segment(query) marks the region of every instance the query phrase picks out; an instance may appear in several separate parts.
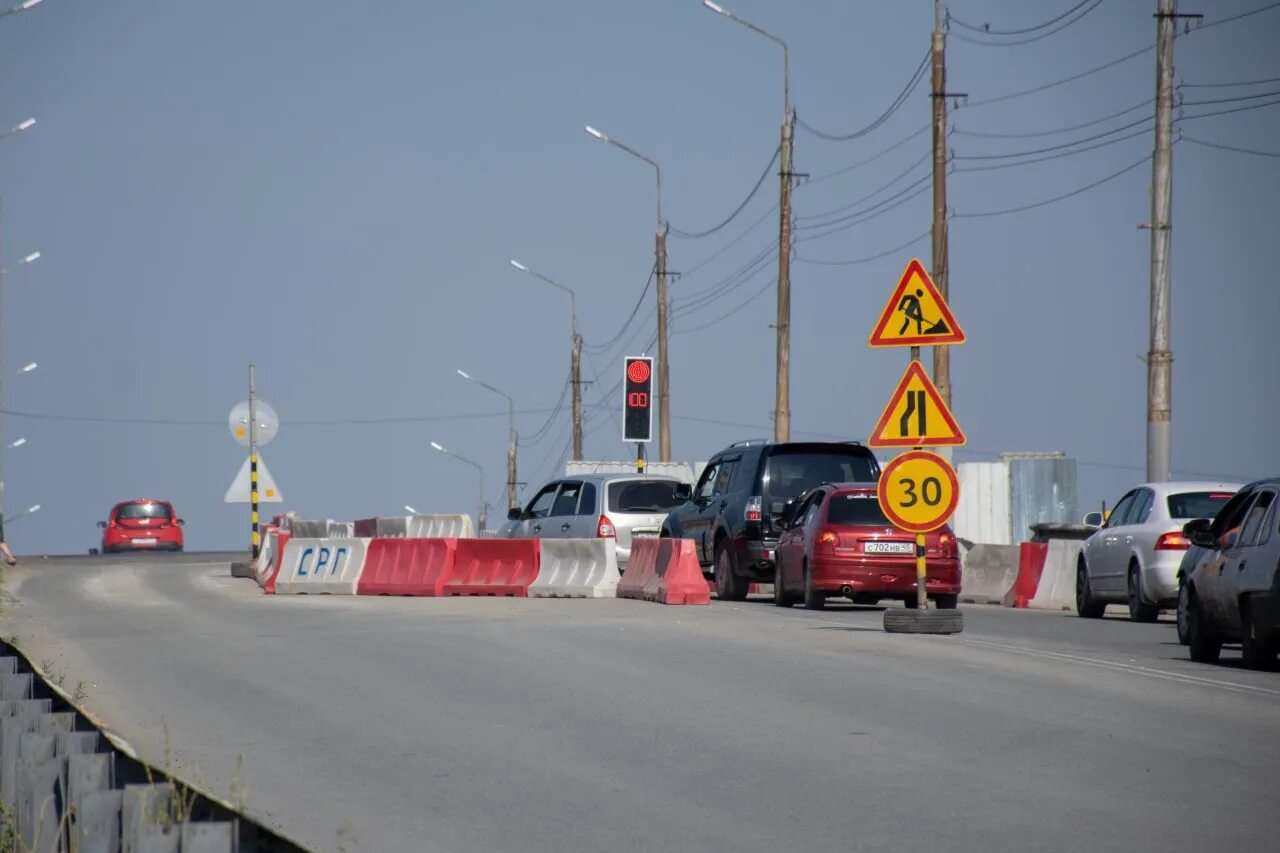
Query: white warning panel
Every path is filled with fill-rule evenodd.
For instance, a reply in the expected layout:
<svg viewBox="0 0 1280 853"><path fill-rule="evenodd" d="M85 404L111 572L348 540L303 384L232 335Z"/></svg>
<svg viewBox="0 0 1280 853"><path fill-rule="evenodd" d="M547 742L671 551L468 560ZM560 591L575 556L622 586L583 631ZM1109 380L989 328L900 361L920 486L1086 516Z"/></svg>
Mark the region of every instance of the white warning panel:
<svg viewBox="0 0 1280 853"><path fill-rule="evenodd" d="M223 499L228 503L251 503L250 459L247 457ZM258 479L259 503L283 503L283 498L270 473L260 452L257 467Z"/></svg>

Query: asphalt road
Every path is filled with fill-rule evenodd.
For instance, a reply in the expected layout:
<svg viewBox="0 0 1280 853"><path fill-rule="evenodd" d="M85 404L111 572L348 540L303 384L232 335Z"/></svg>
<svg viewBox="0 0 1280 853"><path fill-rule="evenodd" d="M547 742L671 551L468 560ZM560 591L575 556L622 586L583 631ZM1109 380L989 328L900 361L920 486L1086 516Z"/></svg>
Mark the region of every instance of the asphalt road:
<svg viewBox="0 0 1280 853"><path fill-rule="evenodd" d="M1218 667L1191 664L1169 620L1155 626L995 608L966 608L966 631L949 638L885 635L876 608L780 611L766 600L693 608L614 600L415 599L263 596L251 581L230 578L225 557L30 559L11 578L2 634L88 692L87 705L147 757L164 764L167 732L173 767L220 795L247 785L250 812L317 850L420 851L999 851L1272 849L1280 763L1280 674L1245 671L1232 651Z"/></svg>

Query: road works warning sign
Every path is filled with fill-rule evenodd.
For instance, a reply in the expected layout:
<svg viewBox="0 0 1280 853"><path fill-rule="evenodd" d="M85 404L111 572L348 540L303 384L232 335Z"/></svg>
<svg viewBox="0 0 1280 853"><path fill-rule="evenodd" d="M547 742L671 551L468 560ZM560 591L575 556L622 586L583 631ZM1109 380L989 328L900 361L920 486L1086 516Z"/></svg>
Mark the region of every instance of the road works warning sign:
<svg viewBox="0 0 1280 853"><path fill-rule="evenodd" d="M870 347L934 346L963 344L966 339L944 298L919 260L913 258L905 268L868 341Z"/></svg>

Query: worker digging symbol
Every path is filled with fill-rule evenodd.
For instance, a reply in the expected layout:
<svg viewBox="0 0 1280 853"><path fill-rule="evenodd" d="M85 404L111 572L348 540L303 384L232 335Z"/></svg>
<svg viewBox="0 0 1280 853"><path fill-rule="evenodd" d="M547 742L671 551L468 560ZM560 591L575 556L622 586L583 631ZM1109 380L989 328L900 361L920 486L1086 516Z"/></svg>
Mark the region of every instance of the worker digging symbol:
<svg viewBox="0 0 1280 853"><path fill-rule="evenodd" d="M916 323L916 332L917 336L928 335L944 335L951 331L943 319L938 320L925 329L924 325L926 320L921 309L920 297L924 296L924 290L917 288L913 294L907 294L903 296L896 310L906 315L899 333L899 337L906 334L912 322Z"/></svg>

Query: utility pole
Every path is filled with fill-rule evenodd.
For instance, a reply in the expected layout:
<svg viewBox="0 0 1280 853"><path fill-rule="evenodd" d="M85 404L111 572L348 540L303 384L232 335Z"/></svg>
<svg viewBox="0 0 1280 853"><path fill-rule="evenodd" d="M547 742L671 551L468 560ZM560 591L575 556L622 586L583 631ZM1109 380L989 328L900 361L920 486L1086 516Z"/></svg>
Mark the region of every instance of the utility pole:
<svg viewBox="0 0 1280 853"><path fill-rule="evenodd" d="M780 155L780 201L779 266L777 290L777 327L776 386L774 437L776 442L790 442L789 378L790 374L790 282L792 165L794 126L794 112L790 107L788 90L782 128Z"/></svg>
<svg viewBox="0 0 1280 853"><path fill-rule="evenodd" d="M933 176L932 268L930 273L937 288L945 300L948 296L948 250L946 178L947 153L946 146L946 91L945 36L942 29L940 0L935 0L935 25L932 35L932 83L931 87ZM950 347L933 347L933 380L947 406L951 407Z"/></svg>
<svg viewBox="0 0 1280 853"><path fill-rule="evenodd" d="M655 242L656 262L658 357L659 427L659 459L663 462L670 461L671 448L670 431L670 404L667 333L668 321L666 223L662 221L659 208L659 219Z"/></svg>
<svg viewBox="0 0 1280 853"><path fill-rule="evenodd" d="M509 428L507 475L508 509L514 509L518 507L517 494L517 441L514 424L513 418Z"/></svg>
<svg viewBox="0 0 1280 853"><path fill-rule="evenodd" d="M0 529L2 529L4 518L4 500L6 491L5 486L3 460L4 455L3 440L3 432L0 428ZM3 251L0 247L0 344L6 339L3 333L3 282L5 274L3 264ZM4 349L0 346L0 401L3 400L3 362L2 355ZM2 210L0 210L0 231L2 231ZM0 414L0 426L2 426L3 414ZM2 408L2 402L0 402L0 408Z"/></svg>
<svg viewBox="0 0 1280 853"><path fill-rule="evenodd" d="M582 339L577 330L575 322L572 340L571 369L573 433L573 452L572 459L577 462L583 458L583 419L580 370Z"/></svg>
<svg viewBox="0 0 1280 853"><path fill-rule="evenodd" d="M1171 228L1173 80L1174 68L1173 60L1175 28L1178 18L1203 18L1201 14L1180 14L1175 11L1175 0L1157 0L1156 106L1151 198L1150 344L1147 359L1147 480L1151 482L1168 482L1171 472L1171 368L1173 357L1170 350Z"/></svg>

